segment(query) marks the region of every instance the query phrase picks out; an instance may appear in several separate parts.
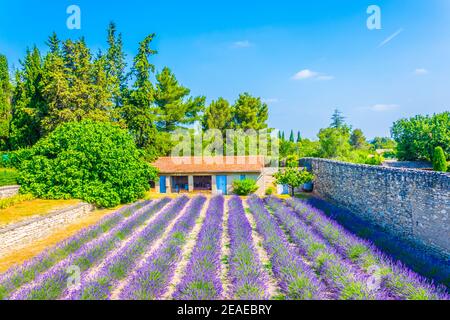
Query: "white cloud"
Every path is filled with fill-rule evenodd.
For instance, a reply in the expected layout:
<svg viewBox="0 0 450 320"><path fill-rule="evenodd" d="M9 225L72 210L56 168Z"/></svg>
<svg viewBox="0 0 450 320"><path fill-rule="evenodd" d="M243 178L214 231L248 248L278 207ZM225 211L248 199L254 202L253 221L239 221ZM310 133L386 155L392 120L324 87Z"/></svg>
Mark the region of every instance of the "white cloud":
<svg viewBox="0 0 450 320"><path fill-rule="evenodd" d="M375 105L368 107L363 108L361 109L369 110L375 112L385 112L394 110L399 108L399 105L395 104L375 104Z"/></svg>
<svg viewBox="0 0 450 320"><path fill-rule="evenodd" d="M248 40L240 40L242 41L237 41L233 43L233 47L238 48L247 48L252 46L253 44Z"/></svg>
<svg viewBox="0 0 450 320"><path fill-rule="evenodd" d="M417 69L413 72L417 75L425 75L429 73L427 69L423 68L419 68Z"/></svg>
<svg viewBox="0 0 450 320"><path fill-rule="evenodd" d="M296 73L292 78L294 80L300 80L313 79L325 81L334 79L334 77L330 75L323 74L318 72L312 71L308 69L304 69Z"/></svg>

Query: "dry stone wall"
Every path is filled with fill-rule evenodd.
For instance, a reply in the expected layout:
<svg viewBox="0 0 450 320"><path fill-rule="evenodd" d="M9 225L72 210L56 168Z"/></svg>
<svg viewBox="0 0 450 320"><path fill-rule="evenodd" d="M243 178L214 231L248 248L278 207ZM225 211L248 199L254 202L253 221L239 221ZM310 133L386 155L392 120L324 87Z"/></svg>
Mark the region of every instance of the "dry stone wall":
<svg viewBox="0 0 450 320"><path fill-rule="evenodd" d="M50 213L50 214L29 219L0 228L0 256L4 255L12 250L16 250L38 239L41 239L52 234L55 230L64 226L87 214L93 210L93 205L82 203L77 205L66 208Z"/></svg>
<svg viewBox="0 0 450 320"><path fill-rule="evenodd" d="M300 165L306 167L315 174L314 190L322 197L349 209L363 218L382 227L391 233L419 243L434 252L450 258L450 175L445 173L406 169L352 164L324 159L305 158L300 160Z"/></svg>
<svg viewBox="0 0 450 320"><path fill-rule="evenodd" d="M13 186L8 186L0 187L0 199L11 197L18 194L19 192L20 186L16 185L11 185Z"/></svg>

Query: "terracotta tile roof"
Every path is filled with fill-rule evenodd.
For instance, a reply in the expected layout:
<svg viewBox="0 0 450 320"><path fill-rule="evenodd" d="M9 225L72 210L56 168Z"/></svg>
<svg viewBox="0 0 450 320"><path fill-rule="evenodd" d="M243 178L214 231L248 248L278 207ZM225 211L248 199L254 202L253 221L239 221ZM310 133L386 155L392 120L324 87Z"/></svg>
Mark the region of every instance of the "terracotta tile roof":
<svg viewBox="0 0 450 320"><path fill-rule="evenodd" d="M214 156L212 157L161 157L152 164L159 169L160 173L167 174L174 173L172 174L189 173L231 173L236 172L240 173L247 172L262 172L264 168L264 156L231 156L231 157Z"/></svg>

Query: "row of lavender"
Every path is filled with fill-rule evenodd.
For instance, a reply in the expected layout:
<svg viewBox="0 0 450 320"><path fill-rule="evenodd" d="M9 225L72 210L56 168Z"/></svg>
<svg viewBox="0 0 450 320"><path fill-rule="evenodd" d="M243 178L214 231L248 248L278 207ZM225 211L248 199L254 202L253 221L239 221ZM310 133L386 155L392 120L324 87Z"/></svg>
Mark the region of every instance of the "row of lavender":
<svg viewBox="0 0 450 320"><path fill-rule="evenodd" d="M370 273L375 273L379 280L381 287L391 295L398 299L420 299L424 300L435 299L448 299L450 298L443 286L436 285L431 281L413 272L402 263L393 259L385 254L371 243L356 236L330 218L322 211L305 203L298 199L290 199L286 201L296 212L300 218L316 232L322 235L323 239L339 253L344 258L350 261L363 272Z"/></svg>

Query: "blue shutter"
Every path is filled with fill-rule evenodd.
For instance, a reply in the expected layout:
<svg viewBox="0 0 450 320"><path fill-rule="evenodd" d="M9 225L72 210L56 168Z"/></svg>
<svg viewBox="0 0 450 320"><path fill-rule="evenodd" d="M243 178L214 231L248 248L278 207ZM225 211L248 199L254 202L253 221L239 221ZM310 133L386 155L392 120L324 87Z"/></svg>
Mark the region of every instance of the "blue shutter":
<svg viewBox="0 0 450 320"><path fill-rule="evenodd" d="M167 192L166 187L166 176L160 176L159 184L160 186L160 193L165 193Z"/></svg>

